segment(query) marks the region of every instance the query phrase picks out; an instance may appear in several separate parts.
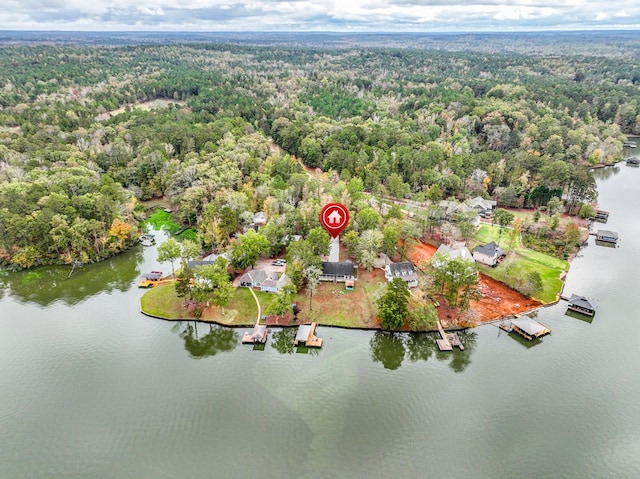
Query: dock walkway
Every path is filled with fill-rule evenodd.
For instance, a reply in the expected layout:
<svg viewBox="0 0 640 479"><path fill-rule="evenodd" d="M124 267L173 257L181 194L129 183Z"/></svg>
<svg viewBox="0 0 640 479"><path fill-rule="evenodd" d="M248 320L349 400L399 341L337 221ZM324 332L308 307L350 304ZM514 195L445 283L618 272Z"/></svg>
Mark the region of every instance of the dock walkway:
<svg viewBox="0 0 640 479"><path fill-rule="evenodd" d="M464 350L464 347L461 342L456 332L450 333L445 332L439 320L437 322L438 329L441 339L436 340L438 347L441 351L452 351L453 347L457 347L461 350Z"/></svg>

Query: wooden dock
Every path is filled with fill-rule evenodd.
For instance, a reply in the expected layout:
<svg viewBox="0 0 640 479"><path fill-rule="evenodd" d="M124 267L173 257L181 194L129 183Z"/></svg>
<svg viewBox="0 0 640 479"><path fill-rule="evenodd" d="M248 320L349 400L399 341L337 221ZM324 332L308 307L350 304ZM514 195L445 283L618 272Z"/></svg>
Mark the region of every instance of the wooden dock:
<svg viewBox="0 0 640 479"><path fill-rule="evenodd" d="M303 345L310 347L318 347L318 348L322 346L322 339L315 336L316 323L314 321L309 325L301 325L298 330L298 332L294 341L294 346Z"/></svg>
<svg viewBox="0 0 640 479"><path fill-rule="evenodd" d="M441 339L436 340L438 347L441 351L452 351L453 347L457 347L461 350L464 350L464 347L461 342L456 332L449 333L445 332L439 320L437 322L438 329Z"/></svg>

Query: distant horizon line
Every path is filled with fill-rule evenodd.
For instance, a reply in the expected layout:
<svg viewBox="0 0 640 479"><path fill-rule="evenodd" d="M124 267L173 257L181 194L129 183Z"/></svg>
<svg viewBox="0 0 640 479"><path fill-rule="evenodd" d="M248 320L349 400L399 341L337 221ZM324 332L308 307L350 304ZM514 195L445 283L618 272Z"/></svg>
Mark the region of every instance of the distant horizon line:
<svg viewBox="0 0 640 479"><path fill-rule="evenodd" d="M359 31L347 30L231 30L131 30L124 29L120 30L75 30L53 29L6 29L0 28L0 33L71 33L104 34L148 34L152 33L161 34L298 34L345 34L349 35L374 34L414 35L418 34L427 35L450 34L510 34L533 33L537 34L544 33L603 33L609 32L620 33L640 33L640 28L608 28L561 29L550 28L525 30L512 29L508 30L439 30L435 31L379 30L363 30Z"/></svg>

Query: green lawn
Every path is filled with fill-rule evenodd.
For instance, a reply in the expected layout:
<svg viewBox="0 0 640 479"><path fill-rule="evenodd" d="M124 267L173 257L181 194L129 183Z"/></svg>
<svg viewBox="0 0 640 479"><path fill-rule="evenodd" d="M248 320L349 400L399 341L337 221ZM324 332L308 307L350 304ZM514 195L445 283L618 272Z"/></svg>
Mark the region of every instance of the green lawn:
<svg viewBox="0 0 640 479"><path fill-rule="evenodd" d="M517 280L535 270L540 274L544 286L542 292L537 294L535 298L547 303L555 301L561 290L563 283L560 278L561 272L568 270L568 262L545 254L521 247L519 235L514 242L513 248L509 252L509 234L510 230L505 228L500 235L498 226L482 224L475 237L475 241L472 247L478 244L484 244L494 240L497 244L500 236L499 244L514 260L517 272L517 277L510 277L505 270L509 261L504 262L495 268L481 268L484 273L517 289Z"/></svg>
<svg viewBox="0 0 640 479"><path fill-rule="evenodd" d="M173 283L169 283L156 286L147 290L142 296L140 301L141 311L147 314L165 319L175 320L182 319L192 319L190 313L182 306L183 300L177 296Z"/></svg>
<svg viewBox="0 0 640 479"><path fill-rule="evenodd" d="M309 297L306 293L295 295L302 309L299 318L302 322L316 321L320 324L345 327L366 328L372 328L379 327L376 320L377 314L377 307L375 303L386 287L386 280L382 277L375 276L364 272L359 276L353 291L346 291L344 283L337 283L323 282L318 285L318 289L312 300L311 310Z"/></svg>
<svg viewBox="0 0 640 479"><path fill-rule="evenodd" d="M224 315L222 308L212 305L204 311L200 321L213 321L227 325L245 325L250 326L256 323L258 309L255 301L248 288L236 288L229 302L224 308ZM169 320L196 319L191 311L183 306L183 298L178 298L172 282L149 289L141 298L141 310L147 314ZM263 312L272 297L267 293L255 292L260 302Z"/></svg>

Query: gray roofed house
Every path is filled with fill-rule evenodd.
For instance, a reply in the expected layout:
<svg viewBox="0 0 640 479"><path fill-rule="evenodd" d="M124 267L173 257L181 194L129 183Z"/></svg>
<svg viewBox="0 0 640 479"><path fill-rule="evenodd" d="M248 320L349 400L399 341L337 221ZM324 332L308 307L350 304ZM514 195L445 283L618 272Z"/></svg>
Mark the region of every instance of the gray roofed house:
<svg viewBox="0 0 640 479"><path fill-rule="evenodd" d="M590 316L594 316L596 309L596 305L586 298L586 297L574 294L573 293L569 300L568 305L568 309L576 312L584 314Z"/></svg>
<svg viewBox="0 0 640 479"><path fill-rule="evenodd" d="M246 273L240 278L239 283L241 287L252 287L256 288L261 287L262 283L266 280L268 276L265 270L259 269L254 269Z"/></svg>
<svg viewBox="0 0 640 479"><path fill-rule="evenodd" d="M493 200L488 200L478 196L477 197L467 200L467 204L471 207L475 209L482 214L490 213L496 208L497 202Z"/></svg>
<svg viewBox="0 0 640 479"><path fill-rule="evenodd" d="M290 282L289 277L285 274L279 275L276 273L270 276L265 280L261 283L260 289L265 292L270 292L277 293L281 290L283 286Z"/></svg>
<svg viewBox="0 0 640 479"><path fill-rule="evenodd" d="M505 252L494 242L490 242L490 243L483 245L476 246L473 250L473 257L476 261L489 266L493 266L497 265L501 258L505 256Z"/></svg>
<svg viewBox="0 0 640 479"><path fill-rule="evenodd" d="M390 283L395 278L401 278L409 288L418 286L418 278L414 263L406 261L403 262L387 264L385 267L385 277Z"/></svg>

